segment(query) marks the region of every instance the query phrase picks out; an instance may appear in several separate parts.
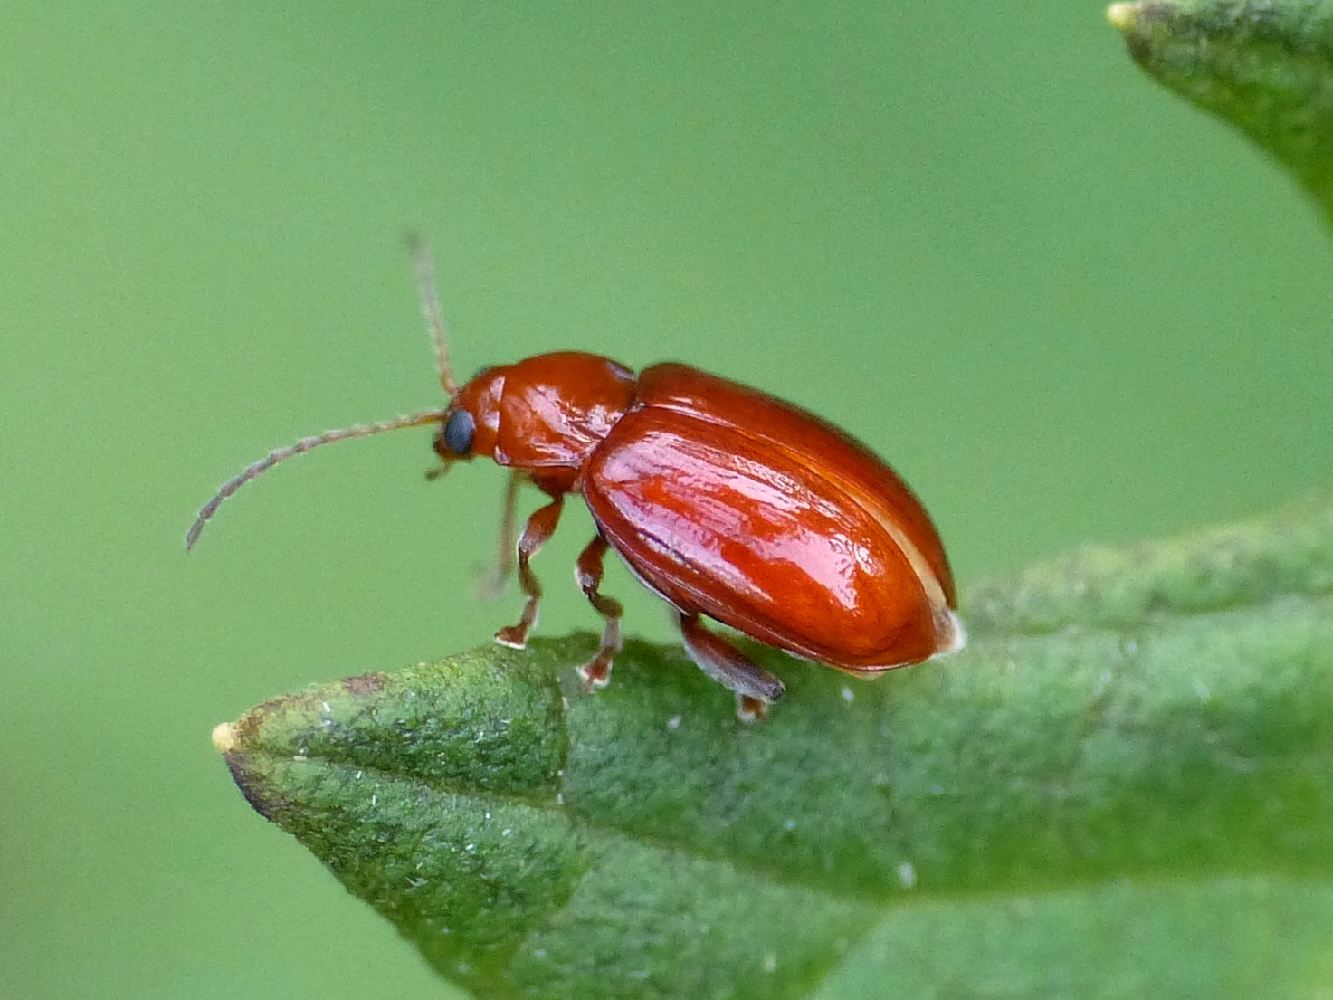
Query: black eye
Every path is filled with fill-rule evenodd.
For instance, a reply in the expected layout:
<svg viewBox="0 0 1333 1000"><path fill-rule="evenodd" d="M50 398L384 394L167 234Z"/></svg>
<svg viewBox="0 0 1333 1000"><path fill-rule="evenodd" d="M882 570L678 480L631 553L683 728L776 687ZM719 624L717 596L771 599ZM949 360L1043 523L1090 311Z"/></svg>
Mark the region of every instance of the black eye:
<svg viewBox="0 0 1333 1000"><path fill-rule="evenodd" d="M444 425L443 438L446 448L452 453L462 455L470 452L475 427L475 423L471 414L464 410L457 410L451 414Z"/></svg>

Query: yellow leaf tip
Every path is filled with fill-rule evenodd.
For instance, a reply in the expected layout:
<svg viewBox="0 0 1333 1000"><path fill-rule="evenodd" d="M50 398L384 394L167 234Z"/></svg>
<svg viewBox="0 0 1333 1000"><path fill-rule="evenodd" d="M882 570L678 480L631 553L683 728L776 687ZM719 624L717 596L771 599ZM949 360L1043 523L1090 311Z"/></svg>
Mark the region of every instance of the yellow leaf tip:
<svg viewBox="0 0 1333 1000"><path fill-rule="evenodd" d="M234 728L231 723L224 722L218 725L213 729L211 738L214 746L221 753L228 753L234 748L236 740Z"/></svg>
<svg viewBox="0 0 1333 1000"><path fill-rule="evenodd" d="M1137 2L1117 2L1109 5L1106 10L1106 16L1109 23L1117 29L1123 32L1131 30L1136 24L1142 9L1142 4Z"/></svg>

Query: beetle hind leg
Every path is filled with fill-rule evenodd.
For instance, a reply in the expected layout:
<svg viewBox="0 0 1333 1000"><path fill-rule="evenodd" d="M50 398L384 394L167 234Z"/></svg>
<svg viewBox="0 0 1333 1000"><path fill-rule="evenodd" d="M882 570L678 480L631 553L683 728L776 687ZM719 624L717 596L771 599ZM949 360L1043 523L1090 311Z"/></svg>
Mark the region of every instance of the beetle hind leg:
<svg viewBox="0 0 1333 1000"><path fill-rule="evenodd" d="M728 640L706 630L697 614L680 614L679 624L686 651L694 662L711 678L735 692L737 700L737 716L743 721L749 722L765 717L767 705L781 699L786 688L778 678L755 663Z"/></svg>
<svg viewBox="0 0 1333 1000"><path fill-rule="evenodd" d="M521 586L526 599L520 619L517 624L503 628L495 633L495 641L501 645L520 650L526 647L528 635L537 620L539 603L542 591L539 581L530 568L529 561L540 549L555 531L564 501L558 496L552 502L538 509L529 518L517 545L517 564Z"/></svg>
<svg viewBox="0 0 1333 1000"><path fill-rule="evenodd" d="M588 693L607 687L615 654L622 648L620 621L623 611L621 603L598 592L604 572L603 559L608 543L598 534L585 548L578 558L576 565L576 580L591 604L603 617L605 621L602 638L598 651L592 660L577 670Z"/></svg>

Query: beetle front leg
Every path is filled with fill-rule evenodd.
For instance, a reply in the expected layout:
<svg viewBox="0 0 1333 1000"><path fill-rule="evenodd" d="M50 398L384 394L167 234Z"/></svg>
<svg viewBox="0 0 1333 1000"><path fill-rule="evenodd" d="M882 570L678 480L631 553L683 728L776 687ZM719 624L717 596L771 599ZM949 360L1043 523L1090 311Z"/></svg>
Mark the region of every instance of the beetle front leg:
<svg viewBox="0 0 1333 1000"><path fill-rule="evenodd" d="M697 614L681 614L678 620L685 648L693 661L711 678L735 692L737 700L737 717L747 723L764 717L767 705L779 700L785 694L785 687L778 678L755 663L729 641L706 630Z"/></svg>
<svg viewBox="0 0 1333 1000"><path fill-rule="evenodd" d="M585 548L578 558L576 565L576 580L592 605L605 619L603 634L598 651L592 660L577 670L588 693L607 686L615 655L622 647L620 624L623 608L617 600L600 594L599 589L604 572L603 557L609 544L598 534Z"/></svg>
<svg viewBox="0 0 1333 1000"><path fill-rule="evenodd" d="M503 628L495 634L495 642L515 649L524 649L531 629L537 622L539 602L542 592L539 582L529 566L530 558L535 555L555 531L563 506L563 499L557 496L552 502L534 512L529 518L517 545L517 564L522 591L527 598L519 621L516 625Z"/></svg>

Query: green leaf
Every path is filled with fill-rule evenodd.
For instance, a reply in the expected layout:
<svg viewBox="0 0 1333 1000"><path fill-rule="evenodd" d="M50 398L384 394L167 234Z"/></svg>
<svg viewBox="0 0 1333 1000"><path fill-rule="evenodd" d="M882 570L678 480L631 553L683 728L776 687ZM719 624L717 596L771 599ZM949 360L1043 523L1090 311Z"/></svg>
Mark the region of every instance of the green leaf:
<svg viewBox="0 0 1333 1000"><path fill-rule="evenodd" d="M1246 524L1123 551L1089 550L964 595L973 641L964 654L866 682L755 649L788 682L789 696L758 726L737 722L730 694L709 681L677 649L628 642L608 691L583 695L573 670L595 647L587 635L538 642L525 654L492 646L393 673L366 675L268 702L214 735L249 803L306 845L351 891L382 912L440 973L481 997L1320 997L1333 979L1333 501L1320 501Z"/></svg>
<svg viewBox="0 0 1333 1000"><path fill-rule="evenodd" d="M1333 2L1324 0L1182 0L1177 2L1114 3L1107 9L1110 22L1124 34L1131 55L1152 77L1190 101L1232 123L1289 168L1322 205L1329 220L1333 223Z"/></svg>

